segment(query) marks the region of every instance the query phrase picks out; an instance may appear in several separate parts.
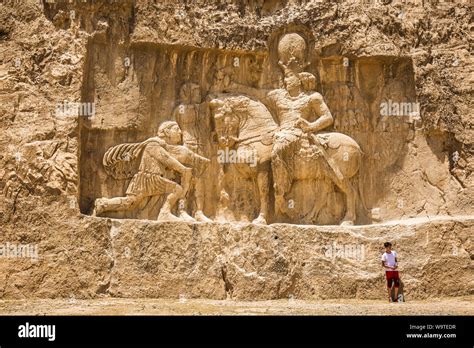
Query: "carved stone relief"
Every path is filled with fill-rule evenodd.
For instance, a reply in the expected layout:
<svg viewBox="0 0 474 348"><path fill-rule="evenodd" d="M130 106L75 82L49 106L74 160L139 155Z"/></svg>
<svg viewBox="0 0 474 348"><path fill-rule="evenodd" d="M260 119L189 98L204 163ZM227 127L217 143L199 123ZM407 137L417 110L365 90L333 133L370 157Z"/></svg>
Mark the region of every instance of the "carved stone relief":
<svg viewBox="0 0 474 348"><path fill-rule="evenodd" d="M162 121L157 135L142 142L121 144L110 147L103 156L103 166L109 178L129 181L124 196L95 199L93 215L107 216L107 213L149 209L160 206L157 220L212 221L250 221L261 224L277 221L296 223L317 223L322 219L319 215L330 200L333 210L339 211L339 223L354 224L357 219L357 209L360 199L356 178L363 160L362 151L357 142L346 134L329 131L335 121L322 95L316 91L317 81L315 75L305 70L310 65L306 40L299 33L282 34L277 46L278 70L282 77L283 85L278 88L255 87L264 60L256 58L246 63L250 71L244 82L236 77L242 70L239 56L230 61L234 69L225 64L226 59L218 58L212 83L206 92L197 82L185 81L181 84L173 110L167 118L176 121ZM328 195L336 189L342 193L342 199L331 201ZM318 195L306 195L316 188ZM205 186L211 179L214 186Z"/></svg>

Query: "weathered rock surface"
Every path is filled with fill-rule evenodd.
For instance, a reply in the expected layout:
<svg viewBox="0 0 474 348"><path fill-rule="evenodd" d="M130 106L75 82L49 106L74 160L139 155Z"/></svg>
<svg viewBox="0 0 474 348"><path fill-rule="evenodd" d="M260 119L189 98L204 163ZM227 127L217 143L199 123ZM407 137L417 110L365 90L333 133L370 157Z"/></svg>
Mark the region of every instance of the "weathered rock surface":
<svg viewBox="0 0 474 348"><path fill-rule="evenodd" d="M381 243L392 240L400 256L406 296L418 298L472 294L472 245L474 205L473 106L472 7L467 4L404 4L399 3L366 5L357 2L277 1L182 2L178 1L87 1L61 2L5 1L0 4L0 192L0 244L37 245L40 258L36 263L27 258L0 258L0 298L128 296L139 297L194 297L250 299L299 298L380 298L385 295L383 275L380 265ZM223 72L246 86L276 88L280 76L272 68L276 62L275 44L282 33L294 31L304 34L310 44L311 65L307 69L318 77L317 86L335 117L335 129L356 138L366 156L360 179L361 193L372 215L363 216L363 223L415 218L421 220L351 227L322 226L159 223L150 221L89 218L94 198L115 195L127 186L108 179L100 163L107 148L121 142L141 141L154 134L162 121L170 118L182 81L194 80L208 93ZM380 102L385 97L420 102L420 120L396 122L379 118ZM94 102L96 115L92 121L77 117L57 117L55 111L59 101ZM337 257L338 245L349 246L349 257ZM344 73L343 58L349 58L352 73ZM336 191L329 201L336 205L341 200ZM235 57L239 57L241 70L232 68ZM440 221L435 216L453 216ZM318 195L317 187L307 195ZM358 259L364 246L364 259Z"/></svg>
<svg viewBox="0 0 474 348"><path fill-rule="evenodd" d="M75 222L63 221L62 228L50 227L53 233L38 235L33 227L10 236L7 240L29 241L29 237L36 238L39 244L38 260L12 259L0 262L0 277L4 280L1 296L7 298L49 297L86 298L108 295L117 297L192 298L261 300L286 298L309 299L348 298L371 299L382 298L385 293L384 274L380 264L383 242L390 239L399 254L401 275L406 298L419 299L432 297L468 295L473 293L472 265L473 251L471 241L474 219L461 217L453 218L416 219L377 225L348 227L330 226L301 226L278 224L267 226L206 223L194 224L96 218L84 216Z"/></svg>

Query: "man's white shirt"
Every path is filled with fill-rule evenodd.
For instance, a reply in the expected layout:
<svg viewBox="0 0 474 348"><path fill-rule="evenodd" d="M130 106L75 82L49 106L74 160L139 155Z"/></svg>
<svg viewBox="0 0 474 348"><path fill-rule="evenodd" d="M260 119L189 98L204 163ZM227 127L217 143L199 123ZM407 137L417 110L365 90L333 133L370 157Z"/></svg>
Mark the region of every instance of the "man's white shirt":
<svg viewBox="0 0 474 348"><path fill-rule="evenodd" d="M396 252L392 250L391 253L384 252L381 259L384 263L386 266L393 267L397 265L396 259L397 255L397 253ZM395 270L386 268L385 271L397 271Z"/></svg>

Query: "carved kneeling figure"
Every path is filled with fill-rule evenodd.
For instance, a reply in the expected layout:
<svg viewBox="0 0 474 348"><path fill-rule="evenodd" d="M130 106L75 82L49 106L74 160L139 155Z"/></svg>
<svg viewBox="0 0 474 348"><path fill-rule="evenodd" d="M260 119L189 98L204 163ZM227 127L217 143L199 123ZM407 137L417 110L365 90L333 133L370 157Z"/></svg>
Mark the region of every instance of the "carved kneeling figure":
<svg viewBox="0 0 474 348"><path fill-rule="evenodd" d="M108 150L104 156L103 164L108 174L118 179L132 178L124 197L106 198L100 198L95 201L93 215L98 216L111 211L129 211L135 209L143 203L146 198L165 196L165 201L159 212L157 219L161 221L178 221L185 220L189 221L194 219L184 212L180 211L180 217L173 215L172 210L178 200L184 198L189 188L193 171L193 164L208 164L209 160L180 145L182 137L180 129L176 122L168 121L160 125L157 136L140 143L118 145ZM170 171L181 175L180 184L167 177ZM138 171L133 175L133 169L135 161L139 161Z"/></svg>

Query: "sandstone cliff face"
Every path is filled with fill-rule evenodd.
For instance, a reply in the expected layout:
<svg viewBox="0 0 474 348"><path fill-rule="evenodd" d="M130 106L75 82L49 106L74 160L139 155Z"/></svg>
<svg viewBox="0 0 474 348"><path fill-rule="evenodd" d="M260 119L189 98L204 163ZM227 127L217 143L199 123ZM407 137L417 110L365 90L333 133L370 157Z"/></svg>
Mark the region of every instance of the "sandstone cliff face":
<svg viewBox="0 0 474 348"><path fill-rule="evenodd" d="M0 258L0 279L4 279L2 297L91 297L100 295L169 297L183 295L193 297L259 299L295 296L300 298L377 297L383 292L383 282L378 260L383 240L393 239L406 262L404 283L410 297L472 294L472 219L474 203L472 110L473 106L472 8L465 4L400 4L397 0L388 5L353 2L269 1L195 1L125 1L72 1L4 1L0 6L0 191L1 243L37 245L40 260ZM98 197L123 195L127 184L109 179L102 166L102 156L109 147L120 143L141 141L155 134L161 121L168 120L177 104L180 86L187 81L198 83L205 95L226 90L226 78L255 89L278 88L282 78L277 68L276 41L284 32L298 32L308 40L310 63L307 69L317 77L317 86L335 117L334 130L353 136L365 153L358 185L369 212L361 211L360 224L375 224L367 227L303 227L278 224L267 227L208 224L161 224L154 222L89 217L93 201ZM419 114L380 117L381 103L392 101L420 104ZM95 117L58 117L58 102L63 108L66 102L93 103ZM322 247L333 246L338 244L365 248L364 259L334 258ZM212 177L207 178L207 213L212 216L216 191ZM320 223L333 225L344 212L340 210L327 208ZM426 217L425 222L376 225L389 220ZM329 199L331 208L340 206L341 192L333 192ZM453 216L452 220L428 222L435 216ZM316 186L307 196L318 197Z"/></svg>
<svg viewBox="0 0 474 348"><path fill-rule="evenodd" d="M401 275L406 300L472 294L474 284L472 280L472 218L440 218L367 226L342 227L336 226L300 226L281 224L267 226L208 223L194 224L117 219L117 220L84 217L48 226L53 233L44 232L44 222L23 222L4 236L5 240L38 243L38 259L22 258L10 258L2 260L0 275L2 280L1 297L6 298L90 298L101 296L144 298L195 298L257 300L286 298L305 299L333 299L340 298L381 299L385 297L385 279L380 264L381 246L386 239L393 241L395 250L399 253ZM54 216L46 215L48 220Z"/></svg>

